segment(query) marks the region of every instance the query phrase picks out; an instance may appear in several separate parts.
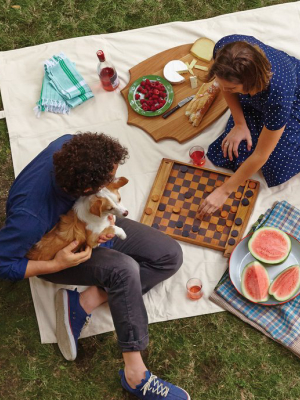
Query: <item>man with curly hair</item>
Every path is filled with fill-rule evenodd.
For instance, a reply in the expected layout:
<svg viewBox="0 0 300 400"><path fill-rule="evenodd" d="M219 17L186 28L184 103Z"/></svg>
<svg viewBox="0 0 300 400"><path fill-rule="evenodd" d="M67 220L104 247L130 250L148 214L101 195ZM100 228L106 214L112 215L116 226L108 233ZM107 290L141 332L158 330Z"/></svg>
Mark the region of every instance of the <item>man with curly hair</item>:
<svg viewBox="0 0 300 400"><path fill-rule="evenodd" d="M82 329L96 307L108 301L126 368L120 372L122 386L128 391L142 399L154 399L164 397L170 400L188 400L189 396L185 391L152 375L147 369L142 359L140 351L146 349L148 342L148 319L142 296L156 285L174 274L182 264L182 252L178 243L166 235L152 228L126 218L118 220L118 225L124 229L128 238L123 241L112 235L99 236L99 247L93 250L87 246L84 250L73 254L76 242L70 244L58 252L51 261L36 261L27 259L26 254L33 245L58 222L60 215L67 213L79 196L93 194L113 180L118 166L124 163L128 157L128 151L115 139L103 134L87 133L73 135L65 135L54 141L23 169L11 187L7 203L7 220L0 233L0 278L15 281L35 276L57 284L88 286L86 290L80 293L67 289L59 289L56 296L57 328L56 332L59 347L66 360L73 360L77 357L78 339Z"/></svg>

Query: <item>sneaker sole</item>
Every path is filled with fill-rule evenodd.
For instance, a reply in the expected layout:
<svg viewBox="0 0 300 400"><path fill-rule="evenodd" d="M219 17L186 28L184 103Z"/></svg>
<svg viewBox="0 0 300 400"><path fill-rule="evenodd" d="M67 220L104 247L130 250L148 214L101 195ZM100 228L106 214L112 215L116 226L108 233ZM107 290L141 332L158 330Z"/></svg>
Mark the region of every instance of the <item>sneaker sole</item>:
<svg viewBox="0 0 300 400"><path fill-rule="evenodd" d="M60 289L57 293L55 298L56 316L56 334L57 338L58 346L62 354L66 360L71 361L75 360L77 354L77 350L75 342L69 321L69 312L68 295L65 289Z"/></svg>
<svg viewBox="0 0 300 400"><path fill-rule="evenodd" d="M185 390L178 386L178 388L179 388L184 392L185 392L187 396L187 400L191 400L190 396L189 395Z"/></svg>

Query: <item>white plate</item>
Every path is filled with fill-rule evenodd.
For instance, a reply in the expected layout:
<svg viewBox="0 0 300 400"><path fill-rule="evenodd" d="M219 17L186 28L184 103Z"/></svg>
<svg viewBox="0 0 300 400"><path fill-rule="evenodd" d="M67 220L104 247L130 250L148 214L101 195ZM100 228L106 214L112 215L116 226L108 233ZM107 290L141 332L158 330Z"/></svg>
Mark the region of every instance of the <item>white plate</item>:
<svg viewBox="0 0 300 400"><path fill-rule="evenodd" d="M249 235L244 238L235 248L231 255L229 262L229 272L230 278L234 286L238 292L242 295L241 286L241 278L243 270L247 264L251 262L256 260L249 251L248 246L248 242L252 235ZM262 263L267 269L271 283L277 275L281 272L288 267L296 264L300 265L300 243L293 236L289 235L292 244L292 248L290 253L287 259L283 263L275 265L271 265ZM260 302L256 304L269 306L282 304L290 301L300 294L300 287L298 291L294 296L287 300L282 302L277 301L276 299L270 296L268 301L264 302Z"/></svg>

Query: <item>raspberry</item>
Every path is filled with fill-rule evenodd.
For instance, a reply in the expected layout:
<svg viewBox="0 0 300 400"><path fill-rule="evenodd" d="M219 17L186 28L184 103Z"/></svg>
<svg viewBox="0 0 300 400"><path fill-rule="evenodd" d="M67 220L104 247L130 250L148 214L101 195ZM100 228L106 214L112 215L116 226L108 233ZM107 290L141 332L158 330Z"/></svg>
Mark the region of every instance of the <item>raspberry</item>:
<svg viewBox="0 0 300 400"><path fill-rule="evenodd" d="M163 84L158 81L150 81L148 78L140 83L140 85L137 89L137 92L135 94L135 100L139 100L141 108L145 111L150 111L152 112L161 109L165 105L167 96L166 89ZM143 98L141 98L141 94L143 94Z"/></svg>

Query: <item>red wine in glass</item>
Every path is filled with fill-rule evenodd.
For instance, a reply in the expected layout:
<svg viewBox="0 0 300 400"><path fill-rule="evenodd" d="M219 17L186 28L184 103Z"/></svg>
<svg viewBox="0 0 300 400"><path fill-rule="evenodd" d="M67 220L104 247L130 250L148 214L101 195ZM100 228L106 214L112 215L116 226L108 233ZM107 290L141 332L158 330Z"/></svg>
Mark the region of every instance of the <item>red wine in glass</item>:
<svg viewBox="0 0 300 400"><path fill-rule="evenodd" d="M204 149L200 146L195 146L191 148L189 152L190 157L192 160L194 165L201 166L203 166L205 163L205 154Z"/></svg>

